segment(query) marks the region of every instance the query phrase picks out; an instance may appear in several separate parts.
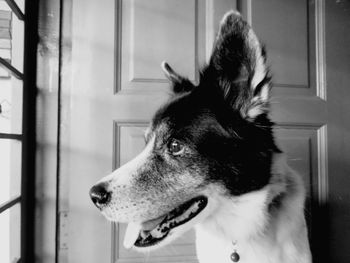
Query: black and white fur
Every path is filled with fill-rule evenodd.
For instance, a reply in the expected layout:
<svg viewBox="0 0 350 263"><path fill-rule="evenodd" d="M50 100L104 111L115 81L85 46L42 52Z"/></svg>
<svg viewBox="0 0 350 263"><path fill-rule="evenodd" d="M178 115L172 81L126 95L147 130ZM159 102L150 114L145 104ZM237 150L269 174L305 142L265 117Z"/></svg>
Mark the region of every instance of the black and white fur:
<svg viewBox="0 0 350 263"><path fill-rule="evenodd" d="M90 194L95 204L107 218L113 221L129 223L124 244L139 250L154 248L167 244L194 226L196 230L196 242L198 259L202 263L229 263L234 243L242 263L311 263L311 258L304 215L305 190L301 179L287 164L283 155L275 144L272 131L273 125L268 118L269 106L270 77L265 64L266 58L264 49L250 27L237 12L232 11L224 15L209 63L202 71L199 84L195 85L185 78L177 74L166 62L162 66L172 85L173 94L169 101L157 111L145 135L146 147L137 157L104 178L92 188Z"/></svg>

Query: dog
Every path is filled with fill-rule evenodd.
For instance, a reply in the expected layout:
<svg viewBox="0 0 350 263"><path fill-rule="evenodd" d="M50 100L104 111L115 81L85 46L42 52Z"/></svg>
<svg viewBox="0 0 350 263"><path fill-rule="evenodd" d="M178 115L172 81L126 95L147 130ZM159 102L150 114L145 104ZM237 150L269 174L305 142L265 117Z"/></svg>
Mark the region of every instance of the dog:
<svg viewBox="0 0 350 263"><path fill-rule="evenodd" d="M210 60L200 73L199 83L195 84L177 73L164 61L162 67L171 84L172 94L168 102L156 112L145 134L146 147L138 156L101 180L91 188L90 193L93 202L107 219L118 222L128 223L124 243L125 247L143 251L166 245L193 227L196 231L197 257L201 263L227 263L231 262L254 263L310 263L311 259L306 222L304 215L305 188L299 175L289 167L283 154L276 145L273 134L273 124L269 119L269 94L271 86L271 78L267 67L265 50L251 28L236 11L230 11L222 19Z"/></svg>

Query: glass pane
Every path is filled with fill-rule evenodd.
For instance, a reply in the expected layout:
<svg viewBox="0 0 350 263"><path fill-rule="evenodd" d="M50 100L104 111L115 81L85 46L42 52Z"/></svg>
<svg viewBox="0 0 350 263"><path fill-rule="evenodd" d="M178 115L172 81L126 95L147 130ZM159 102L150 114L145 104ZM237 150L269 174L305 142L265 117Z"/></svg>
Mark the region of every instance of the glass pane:
<svg viewBox="0 0 350 263"><path fill-rule="evenodd" d="M20 134L22 130L22 82L8 74L6 70L0 66L0 133L16 133ZM24 23L17 18L11 11L7 5L6 2L0 1L0 56L5 59L21 72L23 72L24 32Z"/></svg>
<svg viewBox="0 0 350 263"><path fill-rule="evenodd" d="M0 200L0 204L1 204L19 195L20 195L21 179L21 142L14 140L1 139L0 142Z"/></svg>
<svg viewBox="0 0 350 263"><path fill-rule="evenodd" d="M0 133L9 133L22 134L22 81L18 80L13 77L6 79L0 79L0 106L1 104L0 111Z"/></svg>
<svg viewBox="0 0 350 263"><path fill-rule="evenodd" d="M23 13L24 13L24 5L25 1L23 0L16 0L13 2L15 2ZM4 1L0 0L0 10L11 10L8 6L8 4Z"/></svg>
<svg viewBox="0 0 350 263"><path fill-rule="evenodd" d="M21 231L20 224L21 217L20 210L20 204L16 204L16 205L7 210L0 214L0 262L7 263L12 263L16 262L20 257L20 229Z"/></svg>
<svg viewBox="0 0 350 263"><path fill-rule="evenodd" d="M11 36L12 36L11 42L12 65L21 72L23 72L23 68L24 48L24 22L18 19L16 15L12 13L12 32ZM19 6L19 7L23 6L23 1L16 1Z"/></svg>
<svg viewBox="0 0 350 263"><path fill-rule="evenodd" d="M5 1L0 1L0 56L9 62L11 61L11 32L12 28L11 24L12 18L11 10L10 9ZM4 83L3 79L8 79L10 76L7 71L0 66L0 87L3 88L3 86L7 83ZM1 97L0 101L3 99Z"/></svg>
<svg viewBox="0 0 350 263"><path fill-rule="evenodd" d="M5 1L0 1L0 56L9 62L10 62L11 58L11 35L12 27L11 23L12 19L12 14L10 9ZM0 66L0 78L8 78L9 76L8 72L5 70Z"/></svg>

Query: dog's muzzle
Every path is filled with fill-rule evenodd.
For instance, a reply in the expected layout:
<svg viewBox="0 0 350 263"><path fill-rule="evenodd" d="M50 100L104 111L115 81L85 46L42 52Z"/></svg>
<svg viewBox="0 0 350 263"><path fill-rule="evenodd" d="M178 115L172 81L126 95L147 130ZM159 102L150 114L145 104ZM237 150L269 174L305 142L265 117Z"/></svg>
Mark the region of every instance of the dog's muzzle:
<svg viewBox="0 0 350 263"><path fill-rule="evenodd" d="M96 207L100 209L104 206L108 204L111 199L111 193L106 190L106 184L104 183L99 183L91 188L89 193L92 200Z"/></svg>

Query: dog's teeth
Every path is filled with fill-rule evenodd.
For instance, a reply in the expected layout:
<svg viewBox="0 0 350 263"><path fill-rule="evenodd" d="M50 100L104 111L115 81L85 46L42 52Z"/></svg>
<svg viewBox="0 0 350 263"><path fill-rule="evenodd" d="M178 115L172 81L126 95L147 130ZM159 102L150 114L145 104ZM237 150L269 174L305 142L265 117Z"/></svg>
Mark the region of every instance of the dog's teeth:
<svg viewBox="0 0 350 263"><path fill-rule="evenodd" d="M141 228L140 224L133 223L129 223L126 230L124 241L124 247L128 249L132 247L135 243L139 235Z"/></svg>
<svg viewBox="0 0 350 263"><path fill-rule="evenodd" d="M147 243L147 242L151 241L153 237L151 237L153 236L149 234L147 237L148 238L145 238L143 242Z"/></svg>
<svg viewBox="0 0 350 263"><path fill-rule="evenodd" d="M164 227L159 231L160 230L154 230L152 231L150 236L154 237L155 238L159 238L163 237L164 233L163 231Z"/></svg>
<svg viewBox="0 0 350 263"><path fill-rule="evenodd" d="M140 235L143 239L145 239L150 235L149 231L142 231L141 230Z"/></svg>

